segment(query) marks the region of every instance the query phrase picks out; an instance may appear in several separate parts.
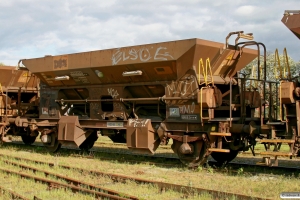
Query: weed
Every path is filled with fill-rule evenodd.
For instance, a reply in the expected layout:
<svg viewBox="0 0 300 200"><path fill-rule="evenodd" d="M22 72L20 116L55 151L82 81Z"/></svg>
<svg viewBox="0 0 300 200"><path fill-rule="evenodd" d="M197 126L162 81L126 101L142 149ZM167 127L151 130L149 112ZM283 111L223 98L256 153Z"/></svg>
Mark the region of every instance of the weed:
<svg viewBox="0 0 300 200"><path fill-rule="evenodd" d="M243 168L239 168L237 171L237 172L238 175L242 175L244 173L244 169Z"/></svg>
<svg viewBox="0 0 300 200"><path fill-rule="evenodd" d="M28 153L33 149L38 147L23 147L21 148L16 145L5 145L5 148L1 148L1 153L3 154L51 162L57 164L63 164L85 169L121 174L131 176L136 176L136 172L142 178L153 180L163 180L165 182L181 184L184 183L196 187L255 196L260 197L267 197L271 199L278 199L279 192L284 191L288 188L292 191L297 191L300 187L300 173L296 172L293 176L289 178L285 175L272 179L262 179L260 175L256 177L249 177L248 173L249 169L246 167L238 170L239 176L236 176L229 167L227 173L220 173L212 167L200 167L196 168L192 171L188 170L184 167L174 167L168 168L150 164L128 164L128 162L117 162L110 160L102 160L101 157L109 157L118 160L123 160L136 159L136 157L124 155L110 154L95 152L96 157L92 160L79 157L70 156L70 152L61 149L60 154L50 154L42 147L38 153ZM171 190L163 193L157 193L158 189L148 185L139 185L131 181L122 182L124 181L115 182L107 177L102 177L89 173L82 173L78 171L67 170L56 166L52 168L46 165L38 165L28 162L29 165L85 181L97 185L102 186L128 194L134 195L144 199L177 199L182 195ZM40 198L45 199L90 199L84 196L77 197L76 194L70 193L66 194L59 190L47 191L45 186L37 185L32 181L28 181L25 179L21 181L19 177L13 178L12 177L0 172L0 179L2 184L7 188L20 188L20 194L26 194L25 196L31 197L35 195ZM187 197L190 199L216 199L208 194L198 194ZM263 172L269 174L271 169L259 170L261 169L251 168L251 172ZM16 170L17 168L0 161L0 166ZM223 197L220 199L234 199L234 197ZM26 192L33 191L32 187L36 189L33 193L27 194ZM144 157L139 160L146 160Z"/></svg>
<svg viewBox="0 0 300 200"><path fill-rule="evenodd" d="M214 171L212 167L208 167L207 170L211 175L212 173L213 175Z"/></svg>
<svg viewBox="0 0 300 200"><path fill-rule="evenodd" d="M203 170L202 166L198 166L196 169L196 171L201 172Z"/></svg>
<svg viewBox="0 0 300 200"><path fill-rule="evenodd" d="M43 150L42 147L36 147L36 151L38 152Z"/></svg>

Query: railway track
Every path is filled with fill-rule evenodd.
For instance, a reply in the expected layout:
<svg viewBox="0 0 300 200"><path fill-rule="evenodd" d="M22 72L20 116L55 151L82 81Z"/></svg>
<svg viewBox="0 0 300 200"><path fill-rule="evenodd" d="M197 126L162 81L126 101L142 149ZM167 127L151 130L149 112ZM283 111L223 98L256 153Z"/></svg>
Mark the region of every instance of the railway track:
<svg viewBox="0 0 300 200"><path fill-rule="evenodd" d="M176 156L169 156L167 157L163 155L154 155L136 154L131 152L126 149L117 149L117 151L113 150L110 148L104 148L94 147L89 153L85 155L81 154L71 154L71 156L79 157L83 157L93 159L95 153L101 153L102 155L97 154L97 158L99 158L102 160L118 160L118 162L125 162L134 164L139 163L137 164L143 163L157 166L168 167L176 167L183 168L185 167ZM220 172L229 172L232 174L236 173L240 173L239 169L243 169L243 172L254 175L262 174L266 174L266 168L269 174L276 175L292 175L295 173L300 172L300 161L293 161L294 163L298 163L298 167L293 164L293 166L290 166L282 164L278 166L269 167L262 165L255 164L260 161L261 158L251 157L237 157L236 159L225 165L220 166L218 163L211 158L208 159L207 164L206 162L207 167L212 167L216 170ZM83 152L77 148L66 147L61 148L66 151L70 151ZM22 145L26 145L21 142L13 142L13 144ZM42 144L34 144L30 146L35 146L44 147ZM118 154L119 157L114 157ZM105 157L103 153L107 155ZM139 159L133 159L137 157ZM59 153L56 155L60 155ZM156 160L160 160L159 162Z"/></svg>
<svg viewBox="0 0 300 200"><path fill-rule="evenodd" d="M137 200L138 198L134 196L122 193L94 185L78 180L58 174L57 174L44 170L27 165L12 161L3 159L2 157L1 161L9 165L20 167L18 168L29 170L35 173L43 173L46 177L51 176L63 181L67 182L67 184L61 182L39 177L40 176L34 176L26 173L10 170L4 168L0 168L0 171L10 174L16 175L22 177L20 178L25 178L32 179L37 182L43 183L48 185L49 190L57 188L67 188L74 192L79 192L92 195L96 198L116 199L123 200L131 199L132 200ZM15 197L20 198L16 194L12 193ZM19 157L18 160L22 160Z"/></svg>
<svg viewBox="0 0 300 200"><path fill-rule="evenodd" d="M133 181L138 184L150 184L158 187L161 192L168 190L173 190L186 195L196 194L207 193L215 198L219 198L230 197L243 200L254 199L260 200L265 198L256 197L239 194L232 193L213 190L203 188L186 186L182 185L163 182L143 179L125 175L109 173L98 171L85 169L52 163L13 156L11 156L0 154L3 162L12 165L17 166L23 169L31 170L35 172L41 172L47 175L55 176L60 179L64 179L73 185L62 184L55 181L51 181L40 178L26 174L5 169L0 168L1 171L8 173L12 173L17 174L22 177L35 179L34 180L49 184L53 187L67 187L75 191L79 191L85 193L93 193L97 196L106 195L106 198L115 199L139 199L136 197L124 194L119 194L114 191L106 191L106 193L99 192L96 190L105 190L105 189L77 180L75 180L50 172L19 163L15 161L10 161L13 159L18 161L22 161L31 162L35 164L46 165L53 167L57 167L66 169L79 171L81 173L90 174L94 176L103 177L108 177L114 181L119 182ZM79 184L87 187L89 189L79 188ZM115 195L110 198L110 195Z"/></svg>
<svg viewBox="0 0 300 200"><path fill-rule="evenodd" d="M111 148L100 148L96 147L92 148L89 152L85 152L77 148L67 147L62 146L61 149L62 150L66 151L79 152L78 154L69 154L76 157L94 158L94 154L97 153L108 154L109 156L98 155L96 156L104 160L112 160L116 158L111 155L120 155L129 156L133 157L130 159L126 158L124 161L132 163L139 163L143 162L149 164L157 165L162 166L168 166L170 167L175 165L177 167L182 167L184 166L176 156L168 156L156 154L157 155L152 155L140 154L132 153L126 149L125 148L115 149L114 148L113 152ZM44 148L44 144L35 143L31 145L29 146L23 143L24 142L17 142L5 143L8 144L21 145L25 145L29 147L31 146L36 147L40 147ZM160 159L164 161L170 162L172 163L153 162L153 160L158 160L156 159ZM132 159L136 157L143 158L144 158L144 160L140 160ZM62 151L58 151L60 152L55 153L55 155L61 155ZM123 158L120 158L118 161L122 162Z"/></svg>
<svg viewBox="0 0 300 200"><path fill-rule="evenodd" d="M6 187L0 186L0 197L4 194L8 194L12 199L17 200L29 200L29 199L9 189L4 188Z"/></svg>

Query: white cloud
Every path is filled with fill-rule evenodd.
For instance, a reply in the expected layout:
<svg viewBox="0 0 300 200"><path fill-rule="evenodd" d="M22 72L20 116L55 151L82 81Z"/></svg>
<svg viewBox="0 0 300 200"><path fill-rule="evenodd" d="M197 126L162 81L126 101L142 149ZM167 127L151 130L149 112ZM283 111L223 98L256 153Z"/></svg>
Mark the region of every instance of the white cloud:
<svg viewBox="0 0 300 200"><path fill-rule="evenodd" d="M253 15L256 8L255 6L247 5L243 6L238 7L236 11L234 12L238 15L243 16L249 16Z"/></svg>
<svg viewBox="0 0 300 200"><path fill-rule="evenodd" d="M253 33L256 40L265 43L269 51L274 51L276 47L282 49L287 46L290 55L296 60L300 59L298 51L299 41L280 21L285 9L296 9L299 4L297 0L286 1L283 9L281 0L248 1L244 0L216 0L212 1L206 0L192 0L186 1L176 0L154 1L126 0L99 1L93 0L87 1L79 0L51 1L25 0L20 1L12 0L2 0L0 4L1 11L0 16L0 61L13 66L22 58L42 57L49 54L53 55L111 48L190 38L199 38L221 42L225 41L227 34L232 31L242 30Z"/></svg>

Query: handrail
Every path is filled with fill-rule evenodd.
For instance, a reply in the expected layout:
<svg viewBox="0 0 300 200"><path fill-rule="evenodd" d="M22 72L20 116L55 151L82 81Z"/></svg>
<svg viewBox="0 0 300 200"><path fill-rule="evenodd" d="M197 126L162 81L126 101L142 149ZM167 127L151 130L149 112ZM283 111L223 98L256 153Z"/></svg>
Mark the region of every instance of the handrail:
<svg viewBox="0 0 300 200"><path fill-rule="evenodd" d="M291 77L291 75L289 61L287 51L285 47L283 51L284 61L285 65L284 70L285 78L286 76L286 67L287 69L287 73L288 71L287 77L290 81Z"/></svg>
<svg viewBox="0 0 300 200"><path fill-rule="evenodd" d="M204 72L204 67L202 58L199 59L198 74L198 79L199 85L201 85L204 83L201 84L201 77L200 79L201 73L201 65ZM205 80L204 74L203 77Z"/></svg>
<svg viewBox="0 0 300 200"><path fill-rule="evenodd" d="M255 68L254 64L251 69L251 73L250 78L254 79L255 78L254 75L254 66ZM250 87L249 89L251 90L252 84L252 80L250 80L250 85L249 83Z"/></svg>
<svg viewBox="0 0 300 200"><path fill-rule="evenodd" d="M282 81L280 81L279 88L279 102L280 100L279 105L280 107L279 112L280 118L279 118L281 122L285 122L282 118L282 105L281 90L281 85Z"/></svg>
<svg viewBox="0 0 300 200"><path fill-rule="evenodd" d="M251 74L249 79L244 79L246 80L250 80L250 85L249 83L250 88L249 88L251 91L251 87L258 88L258 84L259 80L258 82L255 72L254 74L255 69L255 65L253 65L251 70ZM262 73L262 66L259 67L260 73L261 75ZM254 82L254 86L252 86L252 82Z"/></svg>
<svg viewBox="0 0 300 200"><path fill-rule="evenodd" d="M202 58L199 59L198 72L198 79L199 85L205 84L206 86L210 84L212 84L214 87L214 82L212 74L212 71L210 63L210 59L208 58L207 57L206 62L205 66L204 66ZM201 66L202 68L204 82L202 84L201 81L201 77L200 79L201 73ZM208 73L210 73L211 82L208 82Z"/></svg>
<svg viewBox="0 0 300 200"><path fill-rule="evenodd" d="M82 100L74 99L65 99L55 100L55 102L73 103L89 103L106 102L119 102L136 101L158 101L175 100L190 100L195 98L193 97L154 97L152 98L128 98L110 99L80 99Z"/></svg>
<svg viewBox="0 0 300 200"><path fill-rule="evenodd" d="M282 69L279 56L278 49L275 50L274 61L275 59L274 64L274 74L276 79L280 78L280 79L284 78L282 76ZM279 70L280 75L278 78L277 72L278 74L277 70ZM276 65L277 64L279 65Z"/></svg>
<svg viewBox="0 0 300 200"><path fill-rule="evenodd" d="M206 87L201 87L200 92L200 117L202 127L203 125L203 106L202 108L203 101L202 92L203 94L203 89L208 88Z"/></svg>
<svg viewBox="0 0 300 200"><path fill-rule="evenodd" d="M211 84L214 86L214 82L212 74L212 71L210 63L210 59L208 57L206 60L206 82L207 81L206 85ZM211 82L208 82L208 77L207 79L208 73L208 69L207 68L209 68L211 78L210 76L211 80Z"/></svg>

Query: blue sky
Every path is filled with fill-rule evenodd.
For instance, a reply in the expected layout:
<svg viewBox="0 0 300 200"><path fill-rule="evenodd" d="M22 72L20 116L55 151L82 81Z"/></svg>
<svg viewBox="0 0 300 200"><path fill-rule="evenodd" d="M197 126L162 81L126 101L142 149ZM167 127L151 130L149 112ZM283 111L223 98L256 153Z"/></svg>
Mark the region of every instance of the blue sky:
<svg viewBox="0 0 300 200"><path fill-rule="evenodd" d="M281 21L284 10L300 10L299 0L225 0L185 0L176 0L146 1L140 0L111 0L107 1L79 0L0 0L0 62L9 65L17 65L19 59L41 57L48 55L55 55L112 48L159 42L192 38L198 38L220 42L224 42L226 37L229 32L242 30L253 33L256 41L262 42L267 46L267 50L274 52L277 47L281 53L285 46L290 56L296 61L300 61L299 40Z"/></svg>

